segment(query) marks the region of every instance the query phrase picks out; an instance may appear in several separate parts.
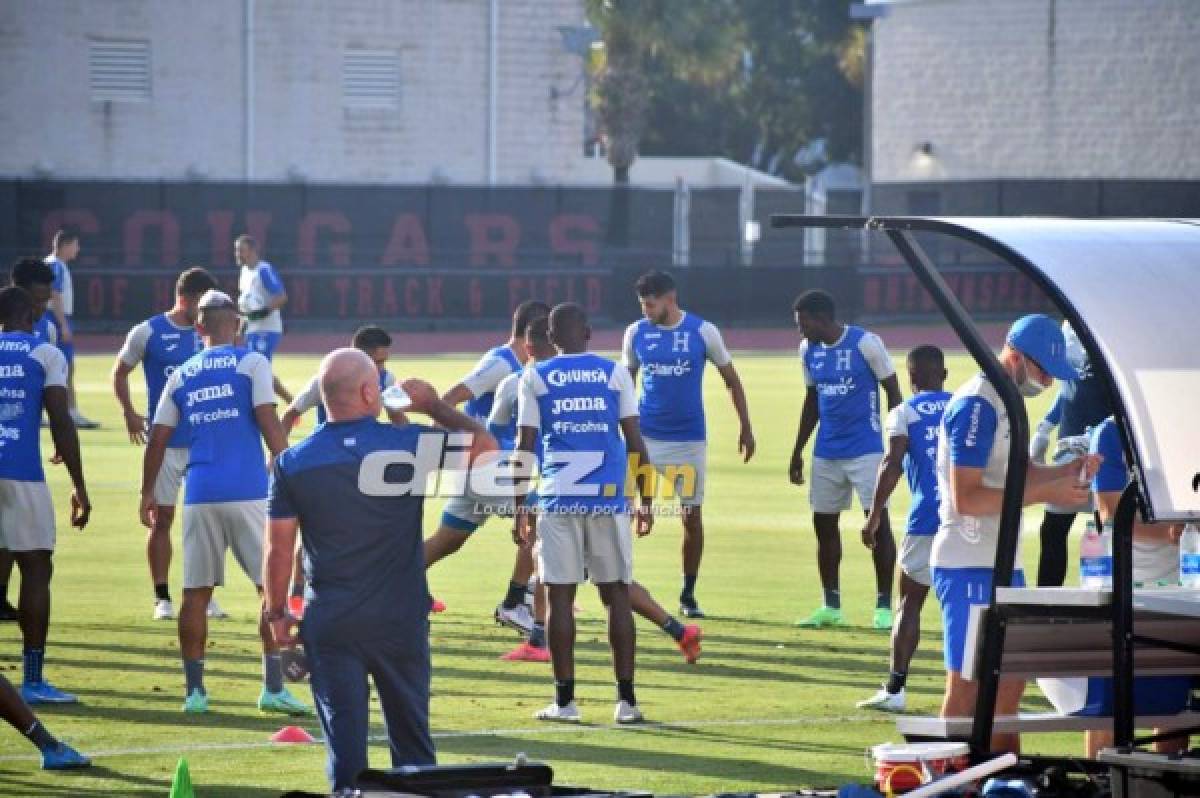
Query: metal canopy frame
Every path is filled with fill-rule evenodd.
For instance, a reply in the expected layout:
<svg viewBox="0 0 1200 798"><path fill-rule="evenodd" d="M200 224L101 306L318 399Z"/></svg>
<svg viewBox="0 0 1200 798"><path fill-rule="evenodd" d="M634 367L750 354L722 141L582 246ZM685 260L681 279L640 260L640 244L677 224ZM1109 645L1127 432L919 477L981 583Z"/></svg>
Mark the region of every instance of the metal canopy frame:
<svg viewBox="0 0 1200 798"><path fill-rule="evenodd" d="M1009 585L1014 571L1028 458L1029 424L1024 402L976 325L945 282L933 262L913 234L918 232L939 233L970 242L993 254L1029 278L1045 292L1077 333L1106 387L1122 437L1126 458L1137 476L1123 493L1114 518L1113 606L1097 610L1111 613L1113 634L1114 734L1118 748L1151 741L1134 738L1133 672L1133 643L1155 644L1153 640L1133 635L1132 530L1137 510L1148 519L1154 516L1128 414L1111 367L1087 324L1065 294L1036 264L1008 245L965 224L945 219L922 217L812 216L797 214L776 214L771 217L772 228L830 228L876 230L886 234L930 295L998 393L1009 417L1011 441L1001 510L992 591L982 623L978 698L969 742L974 756L989 753L1006 627L1016 608L996 606L996 586ZM1178 220L1183 224L1197 224L1196 220Z"/></svg>

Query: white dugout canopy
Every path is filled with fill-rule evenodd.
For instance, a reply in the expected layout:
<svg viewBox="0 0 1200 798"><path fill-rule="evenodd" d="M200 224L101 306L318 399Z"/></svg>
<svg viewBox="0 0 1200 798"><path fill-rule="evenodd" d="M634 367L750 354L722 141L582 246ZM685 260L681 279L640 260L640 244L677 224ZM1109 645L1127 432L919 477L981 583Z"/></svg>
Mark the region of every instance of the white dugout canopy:
<svg viewBox="0 0 1200 798"><path fill-rule="evenodd" d="M1148 520L1175 521L1200 518L1200 220L1074 219L1029 218L837 217L778 216L773 223L780 226L862 227L887 232L913 266L914 253L902 246L905 233L939 233L968 241L993 253L1039 284L1075 329L1108 384L1128 455L1138 477L1139 494Z"/></svg>

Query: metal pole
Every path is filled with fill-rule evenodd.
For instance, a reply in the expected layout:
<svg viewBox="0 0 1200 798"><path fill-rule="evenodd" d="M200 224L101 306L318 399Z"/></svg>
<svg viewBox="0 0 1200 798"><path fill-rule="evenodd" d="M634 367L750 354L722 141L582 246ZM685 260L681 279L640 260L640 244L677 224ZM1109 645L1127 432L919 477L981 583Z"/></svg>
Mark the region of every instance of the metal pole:
<svg viewBox="0 0 1200 798"><path fill-rule="evenodd" d="M1114 710L1114 741L1117 748L1131 746L1134 738L1134 706L1133 689L1134 667L1133 622L1132 532L1137 506L1137 483L1131 479L1122 494L1113 517L1113 568L1112 619Z"/></svg>
<svg viewBox="0 0 1200 798"><path fill-rule="evenodd" d="M490 0L489 5L488 38L487 108L486 137L486 181L489 186L495 185L497 177L497 142L498 46L499 0Z"/></svg>
<svg viewBox="0 0 1200 798"><path fill-rule="evenodd" d="M254 33L255 0L244 0L244 40L243 44L244 118L243 141L244 179L248 181L253 179L255 174L254 151L255 139L255 78Z"/></svg>
<svg viewBox="0 0 1200 798"><path fill-rule="evenodd" d="M1005 624L995 609L996 586L1012 584L1028 460L1028 421L1024 404L1014 384L962 306L941 277L936 267L909 231L890 229L886 232L939 307L997 392L1009 418L1010 432L1009 451L992 584L979 669L979 688L971 740L973 754L989 751L999 684L999 667L1004 646Z"/></svg>

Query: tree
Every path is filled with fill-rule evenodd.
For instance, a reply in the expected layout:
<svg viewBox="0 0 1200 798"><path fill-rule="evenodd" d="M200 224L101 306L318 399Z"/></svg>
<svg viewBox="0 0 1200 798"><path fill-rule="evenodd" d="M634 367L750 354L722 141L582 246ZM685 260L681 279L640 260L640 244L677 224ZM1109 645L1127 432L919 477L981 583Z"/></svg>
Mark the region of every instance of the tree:
<svg viewBox="0 0 1200 798"><path fill-rule="evenodd" d="M741 30L735 3L730 0L588 0L590 21L599 29L605 45L604 56L595 76L594 105L607 142L608 157L617 184L628 183L629 168L636 159L650 104L662 101L657 88L665 84L652 81L652 76L667 74L704 87L718 87L735 74L741 55Z"/></svg>
<svg viewBox="0 0 1200 798"><path fill-rule="evenodd" d="M722 155L757 168L794 179L803 177L805 166L794 161L801 150L823 155L806 165L816 169L825 160L861 160L863 31L849 19L849 0L698 0L694 2L594 1L588 8L606 43L606 58L597 71L596 111L608 141L608 152L617 182L628 179L628 169L639 151L667 155Z"/></svg>

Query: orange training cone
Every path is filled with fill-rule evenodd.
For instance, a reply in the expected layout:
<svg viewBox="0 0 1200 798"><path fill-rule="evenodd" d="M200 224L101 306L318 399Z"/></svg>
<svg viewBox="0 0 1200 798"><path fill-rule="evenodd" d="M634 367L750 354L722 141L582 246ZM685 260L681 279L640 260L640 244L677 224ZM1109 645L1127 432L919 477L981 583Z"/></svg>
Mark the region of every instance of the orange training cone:
<svg viewBox="0 0 1200 798"><path fill-rule="evenodd" d="M296 744L314 743L315 739L305 730L297 726L285 726L270 737L270 741L275 743Z"/></svg>

